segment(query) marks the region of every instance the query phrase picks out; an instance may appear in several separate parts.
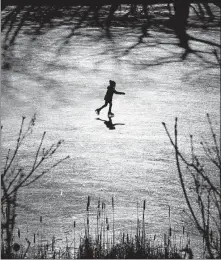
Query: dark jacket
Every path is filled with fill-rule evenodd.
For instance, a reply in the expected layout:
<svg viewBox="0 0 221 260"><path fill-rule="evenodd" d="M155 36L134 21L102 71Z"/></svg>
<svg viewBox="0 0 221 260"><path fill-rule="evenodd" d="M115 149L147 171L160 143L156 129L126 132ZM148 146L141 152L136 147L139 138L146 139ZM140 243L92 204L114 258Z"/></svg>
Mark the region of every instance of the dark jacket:
<svg viewBox="0 0 221 260"><path fill-rule="evenodd" d="M113 87L109 86L107 88L106 96L105 94L104 100L107 102L112 102L113 94L117 94L122 95L124 94L124 92L120 92L116 91Z"/></svg>

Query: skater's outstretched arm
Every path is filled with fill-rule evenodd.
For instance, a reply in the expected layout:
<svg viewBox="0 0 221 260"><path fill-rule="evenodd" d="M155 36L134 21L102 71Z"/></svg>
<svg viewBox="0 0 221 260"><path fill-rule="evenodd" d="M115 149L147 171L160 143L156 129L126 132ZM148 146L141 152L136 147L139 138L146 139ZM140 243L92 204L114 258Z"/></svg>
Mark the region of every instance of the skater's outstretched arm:
<svg viewBox="0 0 221 260"><path fill-rule="evenodd" d="M114 89L114 93L117 94L121 95L125 95L125 93L123 92L119 92L115 90Z"/></svg>

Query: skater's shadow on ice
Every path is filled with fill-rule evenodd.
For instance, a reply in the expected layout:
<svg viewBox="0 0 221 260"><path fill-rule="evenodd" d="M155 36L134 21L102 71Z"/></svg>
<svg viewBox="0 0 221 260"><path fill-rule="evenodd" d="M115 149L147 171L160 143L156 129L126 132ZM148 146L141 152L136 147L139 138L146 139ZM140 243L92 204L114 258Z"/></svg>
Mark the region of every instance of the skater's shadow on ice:
<svg viewBox="0 0 221 260"><path fill-rule="evenodd" d="M111 117L109 117L109 120L105 120L98 118L95 119L98 120L103 121L107 128L109 128L109 130L115 130L116 129L115 126L118 125L126 125L122 123L119 123L113 124Z"/></svg>

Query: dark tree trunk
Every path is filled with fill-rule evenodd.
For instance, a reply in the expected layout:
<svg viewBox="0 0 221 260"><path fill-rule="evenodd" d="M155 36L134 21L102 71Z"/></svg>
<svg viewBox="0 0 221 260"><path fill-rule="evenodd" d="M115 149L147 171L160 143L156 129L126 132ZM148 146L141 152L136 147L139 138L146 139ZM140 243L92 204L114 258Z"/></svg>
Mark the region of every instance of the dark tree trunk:
<svg viewBox="0 0 221 260"><path fill-rule="evenodd" d="M109 27L112 19L113 19L114 13L117 9L119 6L119 4L112 4L110 8L109 14L107 18L106 23L107 27Z"/></svg>
<svg viewBox="0 0 221 260"><path fill-rule="evenodd" d="M186 28L187 22L189 15L190 0L175 0L174 5L175 14L174 25L175 32L178 38L179 38L180 44L183 47L187 49L188 48L188 36L186 32Z"/></svg>

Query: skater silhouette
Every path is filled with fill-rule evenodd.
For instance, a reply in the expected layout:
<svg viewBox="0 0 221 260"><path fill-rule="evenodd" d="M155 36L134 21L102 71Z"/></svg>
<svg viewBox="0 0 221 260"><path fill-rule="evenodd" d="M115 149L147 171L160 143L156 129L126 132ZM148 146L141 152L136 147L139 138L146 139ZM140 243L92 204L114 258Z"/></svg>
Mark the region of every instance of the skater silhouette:
<svg viewBox="0 0 221 260"><path fill-rule="evenodd" d="M107 88L107 91L105 97L104 96L105 104L103 106L95 110L95 111L99 116L100 111L109 104L108 116L113 116L115 115L111 112L112 106L113 93L114 94L125 95L125 93L123 92L119 92L115 90L116 83L114 81L110 80L109 83L110 84Z"/></svg>
<svg viewBox="0 0 221 260"><path fill-rule="evenodd" d="M109 121L98 118L97 119L97 120L103 121L107 128L109 128L109 130L114 130L116 125L126 125L122 123L119 123L113 124L112 119L113 118L109 117Z"/></svg>

